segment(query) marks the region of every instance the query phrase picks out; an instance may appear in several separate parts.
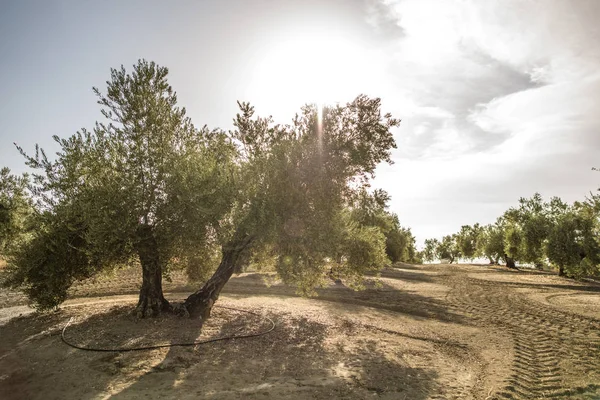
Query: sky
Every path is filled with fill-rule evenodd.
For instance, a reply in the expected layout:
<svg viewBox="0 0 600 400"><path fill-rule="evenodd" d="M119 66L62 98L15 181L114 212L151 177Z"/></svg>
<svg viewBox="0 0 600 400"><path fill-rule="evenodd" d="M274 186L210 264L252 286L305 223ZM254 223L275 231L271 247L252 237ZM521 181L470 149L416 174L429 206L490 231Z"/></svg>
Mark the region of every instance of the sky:
<svg viewBox="0 0 600 400"><path fill-rule="evenodd" d="M490 223L521 198L539 192L545 197L558 196L567 201L581 200L600 185L600 173L590 170L600 163L600 0L335 0L105 1L0 0L0 164L18 173L26 170L13 142L32 152L37 142L51 156L57 149L51 136L67 137L102 118L91 87L105 88L111 69L123 65L128 69L141 57L170 68L169 80L196 126L231 128L237 100L250 101L261 115L272 115L277 122L288 123L303 103L345 103L362 93L382 99L383 109L403 121L394 132L398 147L392 154L394 164L379 166L372 186L387 190L392 196L390 207L415 234L418 242L458 231L463 224Z"/></svg>

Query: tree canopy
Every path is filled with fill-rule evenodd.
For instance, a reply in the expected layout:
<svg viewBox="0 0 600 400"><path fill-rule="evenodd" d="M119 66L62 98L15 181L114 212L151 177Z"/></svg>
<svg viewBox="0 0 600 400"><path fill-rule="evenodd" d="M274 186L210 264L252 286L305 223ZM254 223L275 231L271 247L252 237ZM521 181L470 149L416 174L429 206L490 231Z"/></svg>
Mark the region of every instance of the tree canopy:
<svg viewBox="0 0 600 400"><path fill-rule="evenodd" d="M367 192L378 163L389 162L395 144L391 129L400 122L381 111L381 101L362 95L347 104L321 107L306 104L289 124L275 124L271 117L258 117L250 103L240 102L232 131L195 127L177 103L176 93L167 82L168 69L141 59L129 74L124 68L112 69L105 93L94 87L103 118L91 130L83 129L68 138L53 137L61 149L52 161L37 146L32 156L19 147L28 165L36 171L28 187L35 202L37 231L9 255L9 285L22 287L41 308L52 308L65 299L68 288L74 281L107 269L134 262L141 264L143 280L137 310L139 316L154 315L173 308L162 294L162 276L175 267L185 267L193 280L205 283L178 308L178 312L206 318L231 274L250 259L270 260L281 279L306 293L323 283L334 269L337 276L359 286L363 273L386 266L390 259L414 258L414 239L408 230L400 227L397 217L386 210L388 198L382 191ZM361 204L361 196L373 204Z"/></svg>
<svg viewBox="0 0 600 400"><path fill-rule="evenodd" d="M360 96L348 104L319 108L315 105L306 105L289 125L277 125L269 118L254 117L254 108L247 103L240 103L240 111L235 120L236 131L229 133L238 145L238 164L241 177L238 194L227 220L230 234L222 242L222 258L218 269L203 287L188 298L184 304L185 311L206 318L222 288L233 272L242 252L266 252L275 258L275 269L284 282L295 285L301 293L307 293L330 277L332 269L337 276L357 282L366 271L380 268L386 264L385 238L375 221L378 217L368 209L355 204L362 190L366 189L377 165L383 161L390 162L390 151L395 145L390 129L400 123L388 114L381 115L380 100ZM372 199L381 206L380 192L375 192Z"/></svg>

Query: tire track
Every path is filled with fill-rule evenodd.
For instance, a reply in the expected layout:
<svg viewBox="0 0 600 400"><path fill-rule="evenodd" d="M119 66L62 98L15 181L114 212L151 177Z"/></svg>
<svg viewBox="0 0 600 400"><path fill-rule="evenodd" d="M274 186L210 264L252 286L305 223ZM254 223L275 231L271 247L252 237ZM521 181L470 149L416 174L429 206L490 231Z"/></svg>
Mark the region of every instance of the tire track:
<svg viewBox="0 0 600 400"><path fill-rule="evenodd" d="M572 388L565 387L567 376L600 376L600 321L590 318L561 311L531 300L500 283L454 275L450 280L452 289L446 298L456 313L461 311L478 324L492 326L510 334L513 340L515 353L510 377L506 380L503 388L495 394L495 398L504 399L560 398L576 396L580 398L597 398L599 387L594 385Z"/></svg>

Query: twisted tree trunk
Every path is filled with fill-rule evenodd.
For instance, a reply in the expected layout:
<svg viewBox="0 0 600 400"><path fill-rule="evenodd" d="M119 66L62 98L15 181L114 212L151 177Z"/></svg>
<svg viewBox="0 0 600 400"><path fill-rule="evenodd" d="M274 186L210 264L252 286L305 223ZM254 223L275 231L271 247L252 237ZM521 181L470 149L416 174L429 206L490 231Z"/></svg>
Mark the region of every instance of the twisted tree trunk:
<svg viewBox="0 0 600 400"><path fill-rule="evenodd" d="M147 225L141 225L138 229L137 233L138 237L135 246L142 268L142 273L143 279L140 291L138 303L136 307L136 315L140 318L155 316L159 315L162 311L170 311L171 307L168 301L164 298L162 288L162 268L156 240L151 227Z"/></svg>
<svg viewBox="0 0 600 400"><path fill-rule="evenodd" d="M212 308L219 296L221 291L236 269L243 251L247 248L251 241L249 237L229 244L222 249L222 258L219 266L211 278L207 281L203 287L188 297L183 304L183 311L193 318L199 318L203 321L207 320L210 316Z"/></svg>

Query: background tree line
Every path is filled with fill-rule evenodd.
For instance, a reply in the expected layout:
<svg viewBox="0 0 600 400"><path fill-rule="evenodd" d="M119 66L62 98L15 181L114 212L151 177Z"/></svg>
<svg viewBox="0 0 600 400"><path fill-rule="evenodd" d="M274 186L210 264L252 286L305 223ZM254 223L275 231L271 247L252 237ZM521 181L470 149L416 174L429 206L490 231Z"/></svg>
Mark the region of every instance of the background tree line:
<svg viewBox="0 0 600 400"><path fill-rule="evenodd" d="M600 194L591 194L585 201L568 204L556 196L545 202L541 195L537 193L530 198L520 198L518 206L509 209L492 224L484 225L477 224L462 226L459 232L445 236L441 239L426 239L422 255L424 261L430 261L446 259L451 263L459 259L487 258L491 264L499 264L502 260L509 268L515 268L517 263L530 264L539 269L555 268L561 276L578 277L600 275Z"/></svg>

